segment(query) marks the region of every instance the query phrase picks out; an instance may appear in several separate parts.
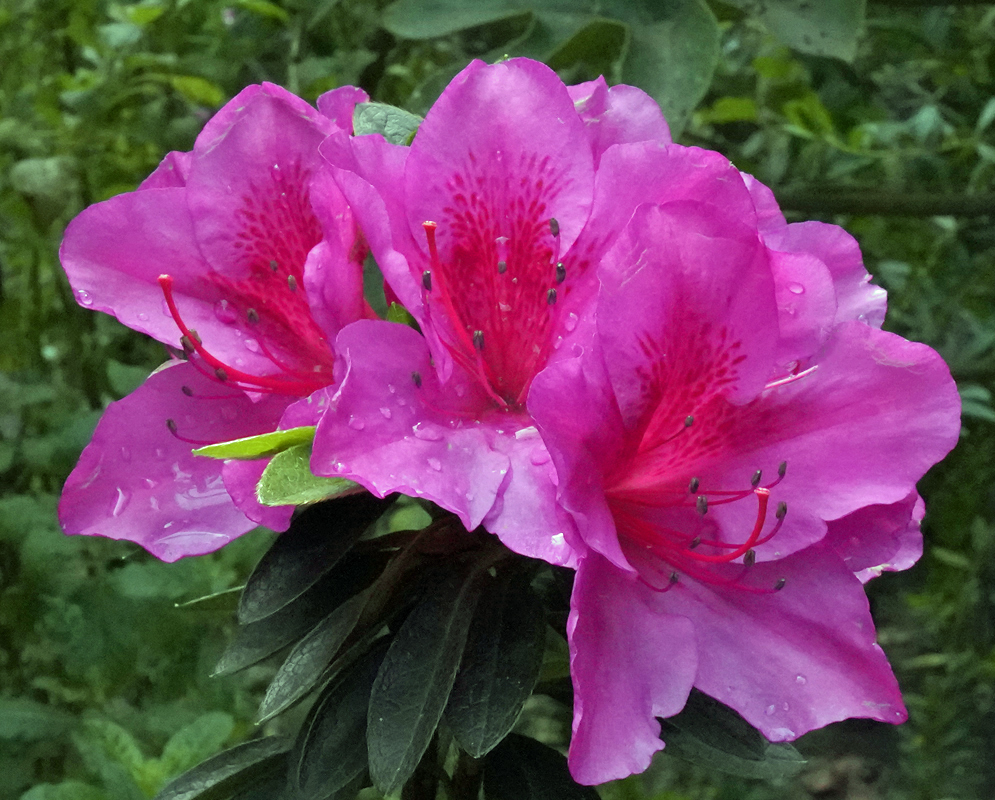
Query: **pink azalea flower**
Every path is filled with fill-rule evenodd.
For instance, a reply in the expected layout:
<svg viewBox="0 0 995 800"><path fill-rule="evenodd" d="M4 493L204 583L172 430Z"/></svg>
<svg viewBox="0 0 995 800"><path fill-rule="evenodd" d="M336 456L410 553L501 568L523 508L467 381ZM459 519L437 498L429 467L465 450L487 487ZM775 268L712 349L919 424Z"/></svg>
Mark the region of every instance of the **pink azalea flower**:
<svg viewBox="0 0 995 800"><path fill-rule="evenodd" d="M643 770L663 744L657 719L680 712L693 686L735 709L772 741L789 740L836 720L857 716L898 723L907 717L897 685L876 637L861 583L885 570L907 568L922 552L918 527L924 510L914 484L957 441L960 403L947 367L932 349L880 330L886 295L870 283L854 240L837 227L815 222L786 225L769 191L716 154L675 145L622 144L606 151L600 165L641 205L620 202L616 219L623 231L601 263L595 341L577 358L553 363L533 381L528 404L558 471L558 501L570 512L582 544L568 624L575 703L570 765L575 779L592 785Z"/></svg>
<svg viewBox="0 0 995 800"><path fill-rule="evenodd" d="M110 405L66 484L59 514L66 533L99 535L135 541L165 561L210 552L260 523L280 530L287 526L292 508L266 508L255 502L254 488L262 467L258 462L222 462L192 455L195 446L273 431L279 425L314 424L316 406L302 400L332 382L334 358L329 345L341 327L370 314L362 295L362 264L366 249L343 198L332 182L315 178L319 143L332 132L350 133L353 106L367 97L350 86L322 96L316 109L277 86L265 84L245 89L209 120L190 153L171 152L139 189L91 206L69 225L61 250L61 259L80 305L115 315L122 323L186 352L186 360L171 360L127 398Z"/></svg>
<svg viewBox="0 0 995 800"><path fill-rule="evenodd" d="M624 86L609 89L603 80L567 89L552 71L538 62L518 59L490 66L475 62L457 76L431 109L409 148L390 144L381 137L334 135L321 147L394 294L419 324L420 331L387 322L365 322L344 330L336 342L342 380L318 429L311 466L317 473L352 478L379 495L395 491L426 497L457 514L469 530L482 523L516 551L557 563L571 562L570 529L555 502L555 474L525 405L534 376L591 337L597 263L616 232L607 206L616 201L617 188L603 182L602 157L621 142L670 142L669 133L658 107L640 90Z"/></svg>

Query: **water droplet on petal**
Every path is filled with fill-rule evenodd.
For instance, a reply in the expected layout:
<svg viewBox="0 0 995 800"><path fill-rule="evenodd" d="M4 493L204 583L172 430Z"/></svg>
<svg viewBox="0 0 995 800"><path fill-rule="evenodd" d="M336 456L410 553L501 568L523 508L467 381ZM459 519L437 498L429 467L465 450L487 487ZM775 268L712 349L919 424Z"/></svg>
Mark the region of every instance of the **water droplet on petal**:
<svg viewBox="0 0 995 800"><path fill-rule="evenodd" d="M214 313L217 319L224 324L232 324L237 321L238 317L237 312L227 299L220 299L214 305Z"/></svg>
<svg viewBox="0 0 995 800"><path fill-rule="evenodd" d="M385 419L390 419L392 415L391 410L387 407L381 407L380 412Z"/></svg>
<svg viewBox="0 0 995 800"><path fill-rule="evenodd" d="M350 415L348 422L349 427L353 429L358 431L363 430L365 426L365 422L360 418L354 415Z"/></svg>
<svg viewBox="0 0 995 800"><path fill-rule="evenodd" d="M466 392L466 386L461 384L456 386L455 391L458 397L463 397Z"/></svg>
<svg viewBox="0 0 995 800"><path fill-rule="evenodd" d="M436 425L424 421L420 421L413 426L412 431L416 438L427 441L437 441L443 439L443 431Z"/></svg>
<svg viewBox="0 0 995 800"><path fill-rule="evenodd" d="M798 283L790 283L787 288L790 293L798 295L804 294L805 288L802 284Z"/></svg>
<svg viewBox="0 0 995 800"><path fill-rule="evenodd" d="M118 517L123 513L131 498L131 493L121 487L117 487L116 492L117 492L111 511L111 515L114 517Z"/></svg>
<svg viewBox="0 0 995 800"><path fill-rule="evenodd" d="M807 683L807 679L804 675L800 674L795 677L796 684L803 685Z"/></svg>
<svg viewBox="0 0 995 800"><path fill-rule="evenodd" d="M149 317L147 313L145 312L139 312L137 315L138 320L143 322L148 321Z"/></svg>
<svg viewBox="0 0 995 800"><path fill-rule="evenodd" d="M579 319L574 312L569 313L564 321L564 326L567 331L571 332L576 329Z"/></svg>
<svg viewBox="0 0 995 800"><path fill-rule="evenodd" d="M84 306L90 306L94 303L92 296L87 292L83 290L79 290L77 293L77 298L79 303Z"/></svg>
<svg viewBox="0 0 995 800"><path fill-rule="evenodd" d="M766 707L765 712L766 716L771 716L775 713L776 709L775 705L771 704Z"/></svg>
<svg viewBox="0 0 995 800"><path fill-rule="evenodd" d="M426 460L431 468L436 471L441 471L442 465L439 459L431 457Z"/></svg>
<svg viewBox="0 0 995 800"><path fill-rule="evenodd" d="M388 384L388 389L389 393L394 394L396 393L396 388L393 384Z"/></svg>
<svg viewBox="0 0 995 800"><path fill-rule="evenodd" d="M250 338L245 340L244 343L245 348L251 352L256 353L261 353L261 348L258 341Z"/></svg>

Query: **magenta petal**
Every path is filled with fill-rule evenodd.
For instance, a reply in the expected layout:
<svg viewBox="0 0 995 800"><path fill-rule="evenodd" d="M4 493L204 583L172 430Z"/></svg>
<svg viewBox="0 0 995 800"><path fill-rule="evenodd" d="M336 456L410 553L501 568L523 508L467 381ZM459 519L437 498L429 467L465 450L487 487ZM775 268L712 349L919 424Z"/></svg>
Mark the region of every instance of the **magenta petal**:
<svg viewBox="0 0 995 800"><path fill-rule="evenodd" d="M430 500L458 515L467 529L476 528L491 510L509 468L509 458L493 448L489 440L499 434L493 425L462 425L462 419L444 411L450 399L437 382L423 337L407 326L380 321L359 321L343 329L335 344L342 368L339 386L317 429L311 465L316 474L352 479L379 496L398 491ZM417 386L412 374L417 372L421 386ZM452 383L446 389L455 395Z"/></svg>
<svg viewBox="0 0 995 800"><path fill-rule="evenodd" d="M778 332L773 281L765 250L750 230L700 204L683 201L660 206L641 206L602 263L600 272L603 284L598 310L599 332L614 390L627 425L633 425L648 412L671 414L669 425L678 431L683 421L709 395L723 395L735 401L753 397L770 377Z"/></svg>
<svg viewBox="0 0 995 800"><path fill-rule="evenodd" d="M780 335L776 359L778 364L790 372L792 361L801 362L818 352L833 325L837 310L837 298L831 275L825 265L816 257L807 253L785 253L774 250L770 252L771 267L774 277Z"/></svg>
<svg viewBox="0 0 995 800"><path fill-rule="evenodd" d="M875 642L874 628L862 584L828 547L817 545L780 561L752 566L749 585L773 587L780 578L787 579L781 591L751 591L733 586L723 588L684 581L662 595L662 604L669 613L685 616L693 622L698 644L698 671L694 683L697 688L735 709L772 741L791 740L811 730L845 718L864 717L897 724L907 717L898 686L883 652Z"/></svg>
<svg viewBox="0 0 995 800"><path fill-rule="evenodd" d="M888 505L873 505L862 508L842 518L829 523L826 542L843 560L845 564L865 582L867 578L879 576L882 571L896 571L911 567L923 550L920 524L925 512L924 502L914 490L904 500Z"/></svg>
<svg viewBox="0 0 995 800"><path fill-rule="evenodd" d="M140 184L139 190L158 188L173 188L185 186L190 167L192 154L188 152L171 151L165 156L154 172Z"/></svg>
<svg viewBox="0 0 995 800"><path fill-rule="evenodd" d="M243 393L233 392L223 399L212 399L225 390L203 376L187 363L176 362L159 370L131 395L110 405L99 422L93 438L66 483L59 508L60 521L66 533L98 535L134 541L164 561L212 552L256 525L237 509L223 486L221 461L192 455L190 442L181 440L168 431L166 419L174 420L179 437L209 444L273 430L283 410L285 399L270 397L253 404Z"/></svg>
<svg viewBox="0 0 995 800"><path fill-rule="evenodd" d="M679 712L685 704L697 671L696 633L690 619L666 611L665 596L646 588L634 575L622 573L593 553L581 562L575 579L568 625L574 693L573 735L568 755L572 776L582 784L598 784L645 770L653 754L664 747L656 717L669 717Z"/></svg>
<svg viewBox="0 0 995 800"><path fill-rule="evenodd" d="M565 251L573 244L588 216L593 188L593 163L585 129L562 82L553 71L541 63L524 59L514 59L492 65L474 62L456 76L429 111L412 144L405 177L408 218L414 237L422 241L422 222L432 220L439 222L440 251L446 261L454 226L459 226L459 209L469 201L472 207L471 192L482 192L491 219L498 225L506 216L513 220L522 215L515 203L534 200L544 206L540 216L559 220L561 250ZM509 229L500 235L514 235Z"/></svg>
<svg viewBox="0 0 995 800"><path fill-rule="evenodd" d="M364 90L351 86L343 86L324 93L317 98L316 106L320 113L332 121L337 128L349 134L353 132L352 119L356 104L369 102L369 97Z"/></svg>
<svg viewBox="0 0 995 800"><path fill-rule="evenodd" d="M626 142L653 141L666 144L672 143L669 128L657 103L646 93L634 86L622 85L608 87L602 76L594 81L567 87L568 91L578 113L588 129L596 166L607 147Z"/></svg>

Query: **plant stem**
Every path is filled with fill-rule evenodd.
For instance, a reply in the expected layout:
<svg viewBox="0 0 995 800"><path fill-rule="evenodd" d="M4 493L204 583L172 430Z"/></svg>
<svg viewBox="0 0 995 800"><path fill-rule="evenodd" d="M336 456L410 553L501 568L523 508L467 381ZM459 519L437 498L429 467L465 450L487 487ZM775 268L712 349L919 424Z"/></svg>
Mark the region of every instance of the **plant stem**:
<svg viewBox="0 0 995 800"><path fill-rule="evenodd" d="M482 778L481 761L460 750L457 763L452 782L451 800L478 800Z"/></svg>

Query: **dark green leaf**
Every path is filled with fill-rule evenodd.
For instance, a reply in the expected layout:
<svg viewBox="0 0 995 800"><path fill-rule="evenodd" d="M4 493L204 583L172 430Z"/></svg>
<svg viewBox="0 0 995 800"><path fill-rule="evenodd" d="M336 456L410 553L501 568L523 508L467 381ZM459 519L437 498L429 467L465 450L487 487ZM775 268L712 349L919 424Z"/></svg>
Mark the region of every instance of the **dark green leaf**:
<svg viewBox="0 0 995 800"><path fill-rule="evenodd" d="M709 768L744 777L770 779L789 777L797 773L806 762L792 746L785 744L771 744L736 712L703 693L693 690L684 709L676 716L661 720L663 738L668 753Z"/></svg>
<svg viewBox="0 0 995 800"><path fill-rule="evenodd" d="M72 716L48 705L26 698L2 698L0 702L0 739L27 741L32 741L51 738L64 733L73 722Z"/></svg>
<svg viewBox="0 0 995 800"><path fill-rule="evenodd" d="M364 590L338 607L301 639L288 656L271 682L259 710L259 721L263 722L279 713L301 698L319 682L324 671L355 627L367 603L370 590Z"/></svg>
<svg viewBox="0 0 995 800"><path fill-rule="evenodd" d="M244 668L276 652L304 636L334 609L367 586L383 566L384 556L375 553L349 555L308 590L278 611L257 621L239 627L234 638L215 668L215 674L227 674Z"/></svg>
<svg viewBox="0 0 995 800"><path fill-rule="evenodd" d="M469 627L481 588L478 570L472 566L452 573L429 590L421 601L410 613L393 640L375 681L369 707L368 736L370 773L375 785L387 795L397 791L410 777L429 744L446 705L462 655Z"/></svg>
<svg viewBox="0 0 995 800"><path fill-rule="evenodd" d="M303 444L309 444L314 440L315 426L303 426L290 429L277 431L204 446L192 451L195 455L221 459L253 460L274 455L291 447Z"/></svg>
<svg viewBox="0 0 995 800"><path fill-rule="evenodd" d="M338 497L356 490L358 486L350 480L313 475L310 468L311 444L300 444L285 449L273 456L265 468L256 488L256 496L260 503L267 506L307 505Z"/></svg>
<svg viewBox="0 0 995 800"><path fill-rule="evenodd" d="M398 145L409 145L423 119L401 108L382 103L357 103L353 117L353 126L355 135L380 134L390 143Z"/></svg>
<svg viewBox="0 0 995 800"><path fill-rule="evenodd" d="M260 561L250 577L240 600L238 614L240 622L246 623L259 620L281 609L304 592L330 571L366 530L390 505L391 501L378 499L369 494L364 493L341 498L306 509L295 517L289 529L281 535Z"/></svg>
<svg viewBox="0 0 995 800"><path fill-rule="evenodd" d="M511 730L536 684L543 662L546 630L544 608L540 599L529 587L532 570L509 570L483 592L474 616L460 668L445 712L446 720L461 747L474 757L481 757L495 747Z"/></svg>
<svg viewBox="0 0 995 800"><path fill-rule="evenodd" d="M615 20L594 18L553 51L545 61L548 65L559 72L567 83L576 83L603 75L610 80L617 82L621 65L627 54L629 47L630 33L628 25Z"/></svg>
<svg viewBox="0 0 995 800"><path fill-rule="evenodd" d="M592 787L576 784L570 775L565 757L555 750L533 739L516 734L510 734L485 758L483 786L486 800L597 800L598 794Z"/></svg>
<svg viewBox="0 0 995 800"><path fill-rule="evenodd" d="M388 641L382 640L374 646L366 656L342 672L316 702L300 731L291 759L291 776L296 788L306 798L322 798L346 786L367 768L367 721L371 690L386 653Z"/></svg>
<svg viewBox="0 0 995 800"><path fill-rule="evenodd" d="M229 738L234 727L234 720L231 715L223 712L209 712L202 715L170 737L165 746L160 760L166 775L173 775L189 769L207 757L217 752Z"/></svg>
<svg viewBox="0 0 995 800"><path fill-rule="evenodd" d="M251 741L222 752L175 779L156 795L155 800L225 800L240 791L251 787L270 776L285 770L285 756L291 741L282 737L269 737Z"/></svg>
<svg viewBox="0 0 995 800"><path fill-rule="evenodd" d="M385 8L383 16L383 26L395 36L411 39L426 39L449 35L464 30L528 13L507 0L481 0L470 4L462 0L400 0Z"/></svg>

